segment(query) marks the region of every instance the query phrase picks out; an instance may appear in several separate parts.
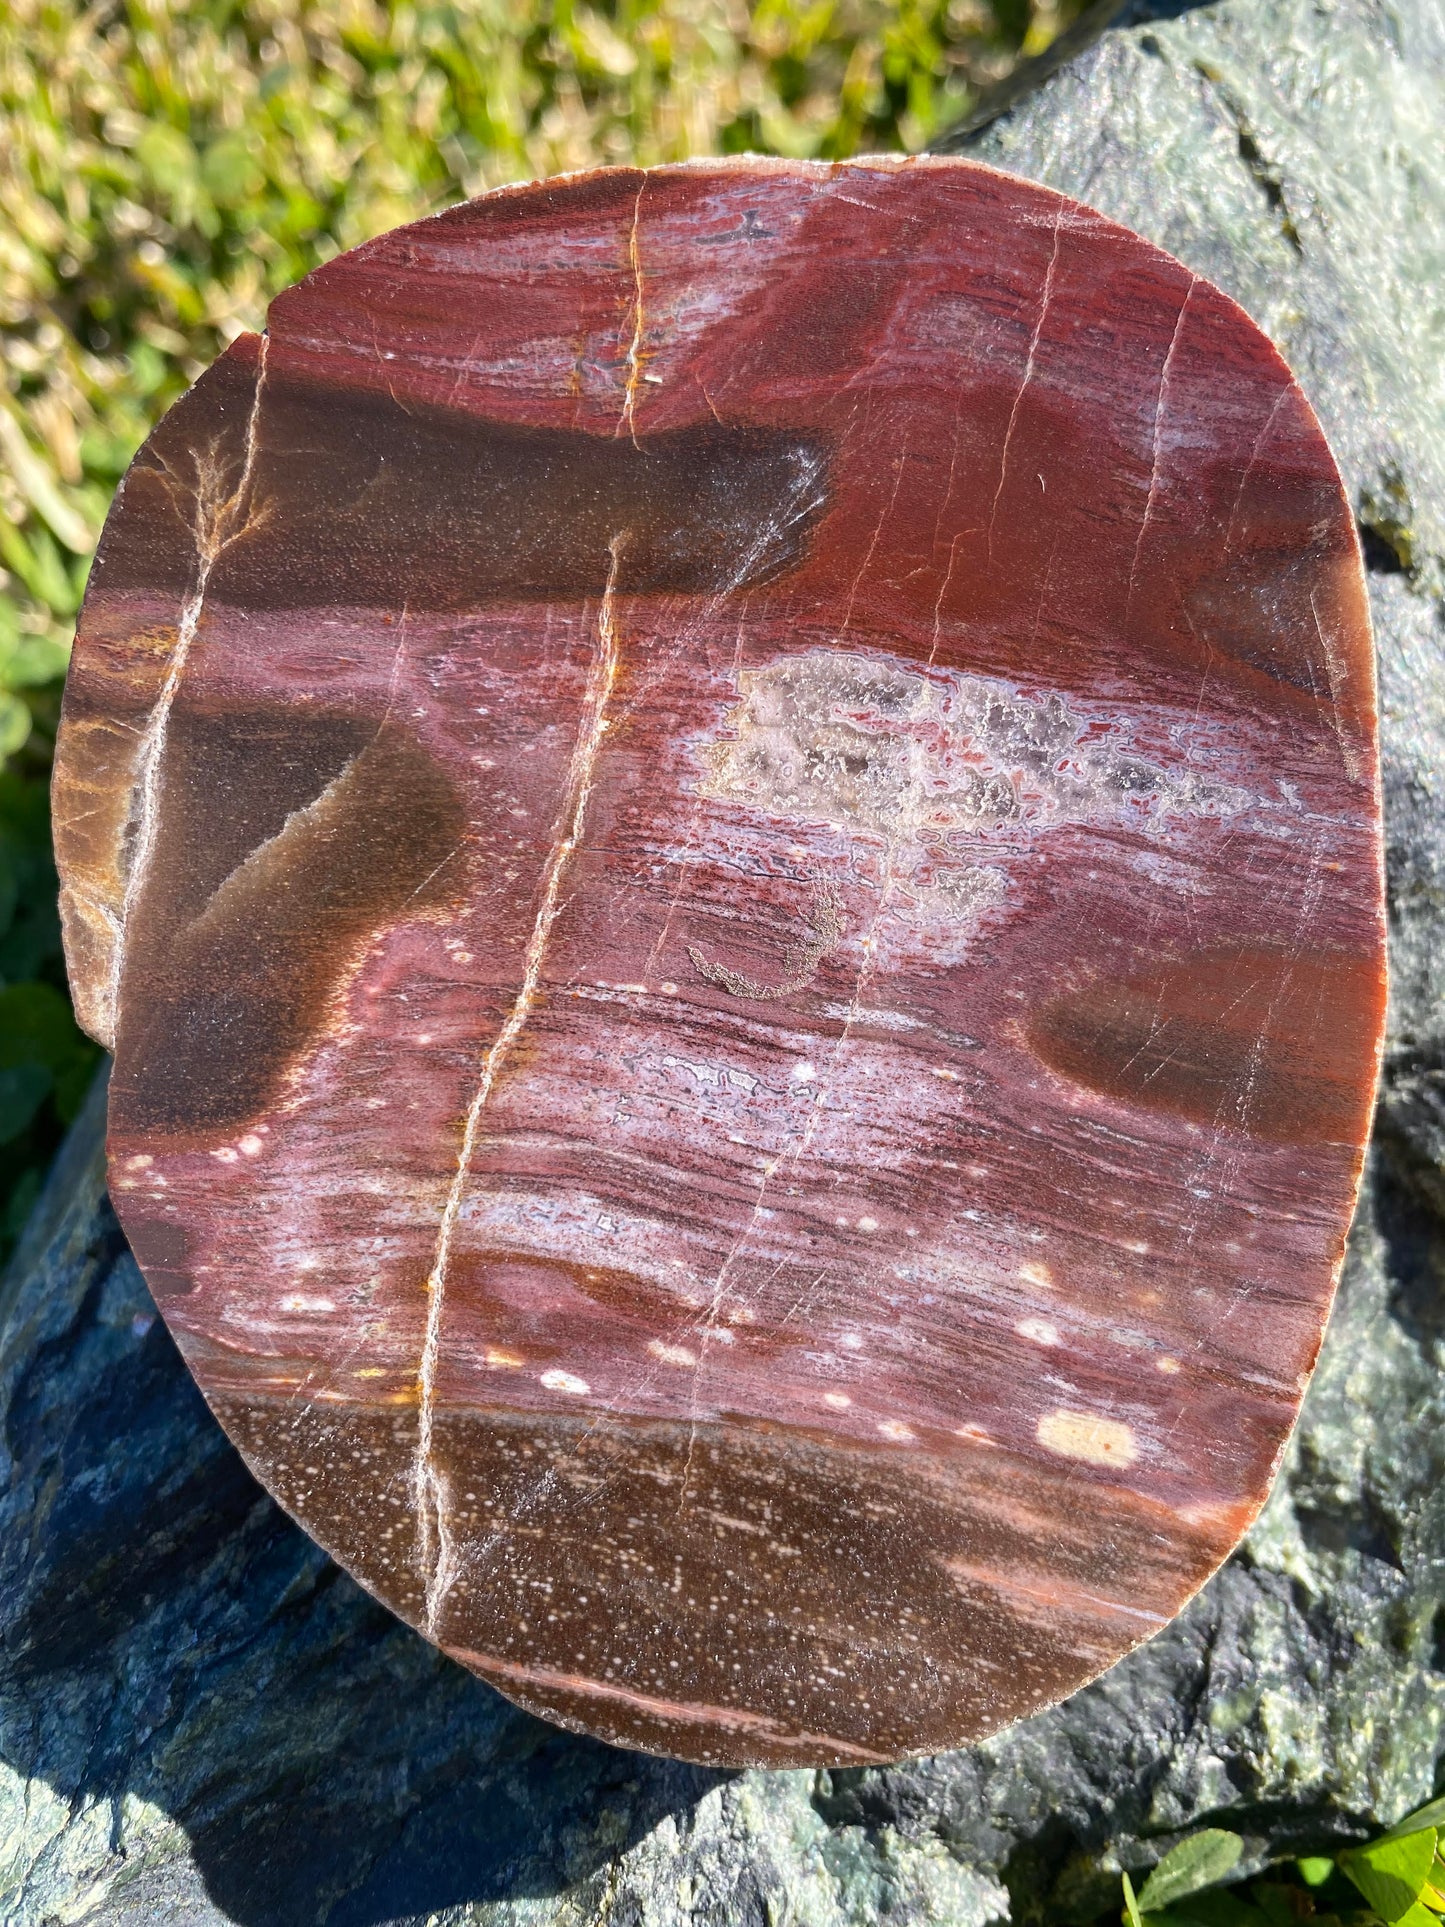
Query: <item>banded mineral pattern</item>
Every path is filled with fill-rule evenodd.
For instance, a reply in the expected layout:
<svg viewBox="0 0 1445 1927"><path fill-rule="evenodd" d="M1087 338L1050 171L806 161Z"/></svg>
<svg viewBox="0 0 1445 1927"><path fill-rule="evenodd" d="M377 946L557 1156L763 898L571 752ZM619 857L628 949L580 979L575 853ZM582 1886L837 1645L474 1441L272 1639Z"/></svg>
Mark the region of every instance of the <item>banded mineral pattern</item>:
<svg viewBox="0 0 1445 1927"><path fill-rule="evenodd" d="M968 1741L1066 1694L1165 1622L1229 1551L1262 1502L1318 1347L1360 1172L1383 1010L1381 875L1372 663L1358 546L1315 418L1271 345L1220 292L1126 231L1051 193L959 160L750 162L614 171L496 192L343 255L274 303L266 336L243 335L154 431L118 494L94 568L66 699L55 799L71 975L85 1022L115 1050L110 1150L115 1205L167 1320L222 1423L280 1501L389 1607L525 1707L622 1743L710 1762L864 1763Z"/></svg>

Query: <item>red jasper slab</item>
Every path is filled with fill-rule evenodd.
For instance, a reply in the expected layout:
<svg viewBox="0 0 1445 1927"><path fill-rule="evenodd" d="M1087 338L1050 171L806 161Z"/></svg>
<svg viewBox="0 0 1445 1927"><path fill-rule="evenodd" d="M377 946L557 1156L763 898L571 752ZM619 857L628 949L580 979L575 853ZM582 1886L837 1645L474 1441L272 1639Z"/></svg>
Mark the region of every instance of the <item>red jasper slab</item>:
<svg viewBox="0 0 1445 1927"><path fill-rule="evenodd" d="M1067 1694L1168 1620L1234 1544L1261 1504L1319 1345L1361 1166L1383 1010L1381 871L1372 662L1359 553L1337 474L1312 412L1267 339L1216 289L1135 236L1056 194L957 159L819 165L751 161L595 174L497 192L342 255L274 303L266 337L242 336L154 431L118 493L93 572L66 698L55 802L72 981L88 1026L116 1050L109 1147L116 1208L172 1330L214 1410L272 1493L390 1608L521 1704L612 1741L711 1762L864 1763L965 1742Z"/></svg>

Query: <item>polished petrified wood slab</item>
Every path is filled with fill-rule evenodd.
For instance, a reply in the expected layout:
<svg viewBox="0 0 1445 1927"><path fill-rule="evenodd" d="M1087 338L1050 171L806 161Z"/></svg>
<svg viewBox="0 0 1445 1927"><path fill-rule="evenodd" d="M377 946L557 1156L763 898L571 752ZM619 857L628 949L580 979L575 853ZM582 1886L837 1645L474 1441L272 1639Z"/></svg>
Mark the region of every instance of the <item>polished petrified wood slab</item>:
<svg viewBox="0 0 1445 1927"><path fill-rule="evenodd" d="M123 484L97 559L68 691L55 794L72 980L87 1023L115 1049L110 1156L116 1207L166 1316L221 1421L280 1500L394 1610L525 1706L626 1743L717 1762L869 1762L970 1739L1066 1693L1166 1621L1231 1547L1260 1505L1319 1343L1361 1164L1382 1014L1381 885L1372 666L1358 548L1335 470L1312 413L1269 343L1217 290L1130 234L1054 194L957 160L822 166L749 161L601 174L498 192L340 257L274 304L267 337L242 336L155 431Z"/></svg>

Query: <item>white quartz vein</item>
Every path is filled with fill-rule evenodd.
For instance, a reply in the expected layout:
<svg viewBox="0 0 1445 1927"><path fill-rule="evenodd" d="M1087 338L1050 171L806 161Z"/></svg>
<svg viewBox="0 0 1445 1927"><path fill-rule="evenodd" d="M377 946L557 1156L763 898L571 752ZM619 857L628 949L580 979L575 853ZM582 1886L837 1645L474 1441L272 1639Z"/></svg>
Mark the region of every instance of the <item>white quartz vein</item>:
<svg viewBox="0 0 1445 1927"><path fill-rule="evenodd" d="M1059 257L1064 204L1061 200L1056 211L1053 229L1051 258L1046 272L1038 313L1028 349L1023 375L1012 406L1001 453L999 475L992 503L987 531L987 551L990 565L993 561L994 531L999 506L1006 482L1009 452L1022 403L1034 375L1038 350L1049 311ZM950 555L950 573L954 563Z"/></svg>
<svg viewBox="0 0 1445 1927"><path fill-rule="evenodd" d="M266 370L269 335L261 334L255 385L247 426L242 471L234 489L218 500L209 492L215 477L198 461L194 526L197 569L195 584L181 606L176 635L161 688L151 709L139 746L131 806L132 835L126 879L112 947L103 1012L107 1034L113 1042L119 1011L119 991L130 921L147 881L158 837L162 766L173 708L200 621L209 580L217 560L233 540L251 526L250 502L257 449L257 432Z"/></svg>
<svg viewBox="0 0 1445 1927"><path fill-rule="evenodd" d="M505 1063L536 1006L550 936L560 910L564 880L582 836L620 659L614 611L617 580L625 537L619 533L610 543L610 569L599 612L597 646L567 776L557 838L549 853L541 878L540 901L524 957L521 986L504 1022L483 1058L478 1084L465 1118L461 1149L440 1220L432 1267L426 1282L427 1314L418 1378L419 1420L413 1479L414 1502L418 1526L418 1557L426 1588L426 1629L434 1637L441 1609L456 1573L447 1518L448 1485L435 1457L436 1390L448 1270L454 1236L484 1116Z"/></svg>
<svg viewBox="0 0 1445 1927"><path fill-rule="evenodd" d="M628 242L628 258L633 280L633 306L631 339L626 354L626 374L623 403L618 433L627 430L636 446L635 410L642 365L642 348L645 326L644 293L639 241L640 216L646 179L644 175L635 200Z"/></svg>
<svg viewBox="0 0 1445 1927"><path fill-rule="evenodd" d="M1169 404L1171 375L1185 320L1198 278L1192 276L1182 302L1161 370L1152 428L1151 471L1145 506L1133 553L1128 581L1125 621L1127 627L1132 608L1143 545L1157 500L1161 473L1162 430Z"/></svg>

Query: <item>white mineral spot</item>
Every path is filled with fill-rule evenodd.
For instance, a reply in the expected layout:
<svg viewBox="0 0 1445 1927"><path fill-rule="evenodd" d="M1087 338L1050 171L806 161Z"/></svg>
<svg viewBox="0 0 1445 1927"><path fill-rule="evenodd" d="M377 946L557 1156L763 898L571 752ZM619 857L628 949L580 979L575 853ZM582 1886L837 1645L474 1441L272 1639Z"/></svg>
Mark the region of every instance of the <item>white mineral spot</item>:
<svg viewBox="0 0 1445 1927"><path fill-rule="evenodd" d="M906 1443L915 1441L917 1435L902 1421L889 1419L879 1422L877 1428L883 1436L894 1442Z"/></svg>
<svg viewBox="0 0 1445 1927"><path fill-rule="evenodd" d="M1138 1448L1131 1428L1123 1422L1077 1410L1057 1409L1044 1415L1037 1423L1037 1437L1041 1444L1060 1455L1098 1465L1123 1467L1133 1463L1138 1456Z"/></svg>
<svg viewBox="0 0 1445 1927"><path fill-rule="evenodd" d="M516 1352L497 1347L487 1347L484 1356L485 1364L491 1369L518 1369L526 1363L525 1358Z"/></svg>
<svg viewBox="0 0 1445 1927"><path fill-rule="evenodd" d="M1043 1288L1053 1288L1054 1279L1049 1267L1041 1262L1033 1261L1019 1267L1018 1276L1027 1283Z"/></svg>
<svg viewBox="0 0 1445 1927"><path fill-rule="evenodd" d="M791 1073L791 1081L799 1083L807 1083L815 1080L817 1076L816 1068L811 1062L804 1060L795 1065Z"/></svg>
<svg viewBox="0 0 1445 1927"><path fill-rule="evenodd" d="M125 1165L128 1170L139 1171L148 1169L153 1164L153 1158L148 1154L137 1154L126 1158Z"/></svg>
<svg viewBox="0 0 1445 1927"><path fill-rule="evenodd" d="M588 1394L591 1388L588 1382L573 1374L563 1370L553 1369L543 1373L540 1377L540 1383L547 1389L580 1396Z"/></svg>
<svg viewBox="0 0 1445 1927"><path fill-rule="evenodd" d="M334 1301L328 1296L298 1292L292 1292L283 1297L280 1302L280 1309L287 1312L302 1313L331 1313L336 1309Z"/></svg>
<svg viewBox="0 0 1445 1927"><path fill-rule="evenodd" d="M863 1216L858 1219L856 1228L866 1233L875 1232L879 1227L879 1220L870 1216Z"/></svg>
<svg viewBox="0 0 1445 1927"><path fill-rule="evenodd" d="M1029 1317L1019 1322L1014 1329L1021 1336L1043 1346L1056 1346L1062 1342L1058 1328L1046 1319Z"/></svg>
<svg viewBox="0 0 1445 1927"><path fill-rule="evenodd" d="M835 1392L830 1392L822 1394L822 1402L835 1409L842 1410L851 1406L852 1400L848 1395Z"/></svg>
<svg viewBox="0 0 1445 1927"><path fill-rule="evenodd" d="M264 1140L259 1136L253 1133L249 1133L238 1141L238 1150L247 1157L257 1157L264 1149Z"/></svg>
<svg viewBox="0 0 1445 1927"><path fill-rule="evenodd" d="M239 1152L231 1146L222 1146L212 1151L211 1155L218 1161L225 1163L231 1163L239 1161Z"/></svg>
<svg viewBox="0 0 1445 1927"><path fill-rule="evenodd" d="M1170 1355L1164 1355L1156 1360L1156 1369L1167 1375L1177 1375L1182 1369L1180 1360Z"/></svg>
<svg viewBox="0 0 1445 1927"><path fill-rule="evenodd" d="M697 1363L697 1356L693 1351L686 1347L655 1339L648 1342L646 1348L649 1354L666 1364L682 1367L694 1367Z"/></svg>
<svg viewBox="0 0 1445 1927"><path fill-rule="evenodd" d="M849 1332L841 1335L838 1342L843 1348L856 1351L863 1348L863 1339L858 1333Z"/></svg>

